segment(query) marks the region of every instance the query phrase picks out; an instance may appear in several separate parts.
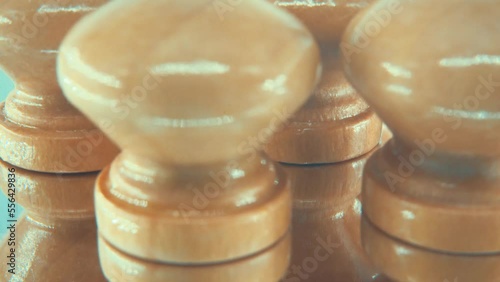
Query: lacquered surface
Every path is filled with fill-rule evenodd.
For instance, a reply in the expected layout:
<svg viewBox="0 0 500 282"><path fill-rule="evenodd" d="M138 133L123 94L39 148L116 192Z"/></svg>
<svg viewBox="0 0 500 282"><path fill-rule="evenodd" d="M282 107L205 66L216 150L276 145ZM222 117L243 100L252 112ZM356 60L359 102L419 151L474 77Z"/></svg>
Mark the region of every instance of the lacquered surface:
<svg viewBox="0 0 500 282"><path fill-rule="evenodd" d="M344 161L358 157L371 151L379 142L381 127L381 123L379 119L366 103L357 93L346 79L342 70L339 41L344 30L353 16L367 6L370 1L268 1L291 13L304 23L315 37L321 49L321 57L323 68L323 74L318 85L305 105L294 115L290 119L286 125L275 132L272 139L266 146L265 150L273 160L293 164L324 164Z"/></svg>
<svg viewBox="0 0 500 282"><path fill-rule="evenodd" d="M255 150L266 138L259 138L255 149L247 145L249 138L283 121L306 100L319 75L318 50L308 31L291 16L269 4L259 1L244 1L221 21L214 8L211 0L197 1L153 1L145 3L133 1L122 1L111 4L80 23L65 40L59 62L60 81L68 98L101 127L121 148L128 149L141 156L172 164L198 164L233 159L245 154L246 147ZM129 40L139 35L141 39ZM118 26L121 32L115 32Z"/></svg>
<svg viewBox="0 0 500 282"><path fill-rule="evenodd" d="M7 235L15 234L15 247L12 240L3 240L1 250L6 256L14 251L16 258L16 268L13 274L8 271L6 262L0 266L2 281L18 282L47 281L61 282L74 281L106 281L98 263L96 224L94 214L93 187L98 171L111 161L118 151L91 122L70 105L62 94L56 79L55 64L60 42L70 27L85 14L94 10L105 1L1 1L0 6L0 66L14 81L16 86L6 101L0 105L0 172L2 176L0 182L3 192L13 194L6 189L15 185L16 214L20 213L22 204L26 213L15 225L15 232ZM15 172L7 171L15 167Z"/></svg>
<svg viewBox="0 0 500 282"><path fill-rule="evenodd" d="M8 78L8 77L0 68L0 101L4 101L8 94L14 87L12 80ZM7 222L0 222L0 237L4 238L3 237L5 233L6 235L7 230L6 228L7 226ZM7 199L4 194L0 193L0 206L7 206Z"/></svg>
<svg viewBox="0 0 500 282"><path fill-rule="evenodd" d="M500 31L497 24L500 13L498 2L484 0L463 2L457 5L456 1L408 1L397 3L393 1L379 1L360 14L348 27L342 42L344 67L349 80L383 120L394 134L394 138L389 142L368 161L363 181L364 227L362 234L365 249L373 262L395 281L495 281L498 277L500 247L498 238L500 209L498 188L500 184L499 163L500 136L499 132L500 100L497 94L500 84L498 39L489 35ZM381 26L376 36L366 32L377 23L376 16L390 14L390 21Z"/></svg>
<svg viewBox="0 0 500 282"><path fill-rule="evenodd" d="M347 31L344 40L345 69L348 77L364 97L399 138L414 146L414 140L423 140L431 137L436 127L446 131L447 141L436 144L436 150L452 154L471 155L479 157L498 157L500 153L500 101L497 94L500 86L498 38L490 35L498 33L498 22L500 7L497 1L491 0L468 1L457 7L453 0L440 1L438 6L435 1L412 1L406 0L396 9L388 8L393 6L391 1L381 1L360 15ZM370 37L363 29L375 18L368 13L383 13L380 11L392 11L391 20L378 36ZM423 42L425 46L415 42Z"/></svg>
<svg viewBox="0 0 500 282"><path fill-rule="evenodd" d="M70 28L85 14L94 10L106 1L100 0L74 1L70 2L61 0L48 1L44 0L34 1L2 1L0 8L0 34L1 66L16 83L16 88L9 99L5 110L10 119L21 124L43 128L73 129L75 122L84 129L92 127L90 123L85 119L63 98L55 73L55 64L60 43Z"/></svg>
<svg viewBox="0 0 500 282"><path fill-rule="evenodd" d="M320 42L332 44L338 44L342 35L350 20L359 12L373 2L373 0L318 0L314 1L304 0L266 0L289 11L302 21L314 35L316 39Z"/></svg>
<svg viewBox="0 0 500 282"><path fill-rule="evenodd" d="M292 230L293 237L292 260L288 273L283 281L288 282L302 281L329 282L334 281L345 282L384 281L369 261L362 248L360 238L360 224L362 205L358 197L361 190L361 177L366 160L369 154L356 159L336 164L308 166L286 165L281 166L290 178L292 185L294 204Z"/></svg>
<svg viewBox="0 0 500 282"><path fill-rule="evenodd" d="M238 260L227 263L197 266L193 265L172 265L140 260L134 257L128 255L114 248L101 238L99 240L99 249L100 259L110 282L133 281L161 282L165 281L188 282L196 281L217 282L224 281L253 282L257 281L261 282L276 282L282 277L289 263L290 257L290 245L291 235L289 234L271 247L257 254Z"/></svg>
<svg viewBox="0 0 500 282"><path fill-rule="evenodd" d="M269 1L293 14L307 26L320 45L323 74L307 103L277 132L266 146L266 152L273 160L281 162L281 166L290 178L294 202L292 230L293 237L292 262L283 282L309 281L321 282L342 281L383 281L363 252L360 241L360 221L362 205L358 197L360 192L363 166L370 153L381 141L382 123L347 80L342 70L339 41L345 28L354 15L368 5L368 1Z"/></svg>
<svg viewBox="0 0 500 282"><path fill-rule="evenodd" d="M457 170L444 173L438 170L433 171L427 166L411 168L411 162L404 162L406 166L402 168L403 160L409 160L412 151L401 147L393 139L384 148L374 154L373 158L368 162L365 177L365 188L363 192L364 210L368 218L378 227L396 238L404 238L406 242L445 252L495 254L500 252L500 212L498 187L500 183L500 175L492 173L489 177L484 177L487 171L495 172L500 162L482 162L473 159L459 158L453 159L458 163L475 165L477 170L483 173L484 176L466 177L462 171ZM401 177L396 174L400 169L413 169L411 177ZM439 163L440 159L437 155L428 158L429 162Z"/></svg>
<svg viewBox="0 0 500 282"><path fill-rule="evenodd" d="M100 236L110 245L101 244L101 264L109 280L148 281L152 280L199 281L202 274L208 279L238 277L251 281L276 281L283 275L289 258L289 241L282 241L289 231L291 216L291 201L289 183L271 162L259 155L259 150L278 126L306 101L320 74L319 51L313 38L304 26L292 16L264 1L244 1L221 19L212 1L169 1L165 0L140 2L127 0L112 2L79 23L63 42L58 64L59 80L67 97L120 146L124 152L101 174L96 187L96 210ZM117 267L126 262L153 272L136 275L131 271L117 276ZM179 265L200 267L201 271L186 274L179 270ZM258 255L278 245L283 246L262 257ZM269 264L262 266L262 258ZM237 266L229 272L231 264Z"/></svg>
<svg viewBox="0 0 500 282"><path fill-rule="evenodd" d="M324 50L322 54L323 74L318 85L305 105L296 113L290 119L283 128L275 132L271 140L266 146L266 151L272 159L287 163L302 164L323 164L343 161L358 157L369 152L378 144L382 125L378 117L359 96L346 79L342 71L342 66L338 51L334 50Z"/></svg>
<svg viewBox="0 0 500 282"><path fill-rule="evenodd" d="M495 282L499 281L500 274L499 271L500 257L497 255L490 255L474 256L463 254L452 254L440 252L433 252L425 248L421 248L393 238L382 232L363 217L362 222L363 243L364 249L369 257L374 260L375 267L385 270L385 274L394 279L386 278L382 281L402 281L449 282L462 281L466 282L487 281Z"/></svg>
<svg viewBox="0 0 500 282"><path fill-rule="evenodd" d="M72 281L76 282L101 281L106 281L99 267L97 249L97 233L94 215L93 188L97 173L61 175L32 172L16 167L0 161L0 173L7 176L8 169L15 168L16 184L15 196L17 207L16 213L20 212L19 204L23 205L25 212L15 224L15 240L8 241L10 233L2 237L0 252L6 256L10 253L11 248L15 248L16 264L15 275L6 271L11 268L4 262L0 266L2 281L16 282L20 281L27 282L44 281L63 282ZM7 178L1 177L0 186L7 193Z"/></svg>
<svg viewBox="0 0 500 282"><path fill-rule="evenodd" d="M264 159L257 159L253 162L233 168L228 168L223 164L219 166L192 167L188 170L174 167L168 168L149 162L144 163L121 154L109 169L105 169L98 180L95 193L99 230L101 235L116 247L125 252L144 259L167 263L199 264L219 263L242 258L256 253L269 247L288 233L291 215L291 204L289 183L282 173L276 171L274 164Z"/></svg>
<svg viewBox="0 0 500 282"><path fill-rule="evenodd" d="M118 150L97 130L94 125L69 104L62 94L56 79L55 64L59 45L67 31L85 14L94 10L107 1L101 0L77 1L38 1L5 1L0 6L0 67L15 81L16 86L0 109L0 141L3 145L0 149L0 158L21 167L32 170L50 172L77 172L98 171L113 159Z"/></svg>
<svg viewBox="0 0 500 282"><path fill-rule="evenodd" d="M86 282L90 281L101 282L107 281L104 277L100 268L97 250L96 227L94 218L83 220L53 222L53 225L45 225L38 222L29 217L24 217L17 222L16 239L18 243L16 265L16 274L12 275L6 271L9 269L5 262L0 265L1 276L2 281L11 282L24 281L29 282L42 281L65 282L69 281L78 282ZM0 253L8 255L10 248L7 244L7 240L1 241Z"/></svg>

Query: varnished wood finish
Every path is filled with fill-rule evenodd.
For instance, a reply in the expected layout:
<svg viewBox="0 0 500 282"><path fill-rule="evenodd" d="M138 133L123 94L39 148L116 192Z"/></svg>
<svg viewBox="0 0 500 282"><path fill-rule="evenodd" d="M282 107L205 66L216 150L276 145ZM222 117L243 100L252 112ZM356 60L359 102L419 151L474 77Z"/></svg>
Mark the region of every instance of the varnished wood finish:
<svg viewBox="0 0 500 282"><path fill-rule="evenodd" d="M97 183L96 198L97 214L100 235L121 250L142 258L161 262L199 264L226 261L244 257L267 248L283 237L288 231L291 214L290 205L289 183L281 172L276 170L274 164L262 158L256 158L254 162L242 164L227 171L226 164L184 168L168 167L145 161L139 161L136 157L123 154L118 157L109 169L104 170ZM218 174L225 183L221 187L213 178L214 173Z"/></svg>
<svg viewBox="0 0 500 282"><path fill-rule="evenodd" d="M369 222L363 215L362 220L363 247L369 257L376 260L375 265L379 268L385 271L386 275L395 279L382 278L384 282L409 281L422 281L443 282L465 281L469 282L480 281L485 281L498 282L500 275L500 257L497 255L479 255L457 254L431 251L428 249L419 247L389 236Z"/></svg>
<svg viewBox="0 0 500 282"><path fill-rule="evenodd" d="M361 203L358 198L361 188L362 171L369 153L377 147L381 141L381 121L348 82L344 75L341 62L339 41L344 30L353 16L367 6L369 1L269 1L293 14L307 26L315 37L321 48L323 74L316 88L307 102L298 112L294 114L288 123L274 134L271 140L266 146L266 151L273 160L281 162L291 181L294 201L292 234L293 238L292 261L287 276L282 280L286 282L309 281L319 282L370 281L382 281L376 270L372 266L363 252L360 241L360 223Z"/></svg>
<svg viewBox="0 0 500 282"><path fill-rule="evenodd" d="M0 267L2 281L58 281L62 282L73 281L83 281L107 282L100 268L97 247L95 218L72 220L59 220L53 221L49 224L45 224L28 216L21 219L17 222L16 237L18 244L18 252L19 256L16 261L16 274L7 273L9 266L4 262ZM1 254L8 254L11 247L3 243L0 249Z"/></svg>
<svg viewBox="0 0 500 282"><path fill-rule="evenodd" d="M244 282L267 281L279 281L289 264L289 260L284 258L288 258L290 254L291 236L289 233L288 235L269 248L261 252L248 257L226 263L205 265L201 266L195 265L182 265L166 264L150 261L141 260L120 251L114 247L101 237L99 239L99 249L100 259L109 281L172 281L181 282L204 281L233 281Z"/></svg>
<svg viewBox="0 0 500 282"><path fill-rule="evenodd" d="M380 143L382 145L386 143L393 138L393 134L387 126L388 125L384 124L383 123L382 132Z"/></svg>
<svg viewBox="0 0 500 282"><path fill-rule="evenodd" d="M359 158L344 162L335 164L309 166L287 165L282 165L292 184L294 206L293 213L293 249L291 267L283 282L310 281L320 282L341 281L359 282L366 281L382 281L380 276L372 266L365 255L361 245L360 236L361 212L362 206L358 197L360 193L363 168L369 154Z"/></svg>
<svg viewBox="0 0 500 282"><path fill-rule="evenodd" d="M42 173L25 170L14 166L0 160L0 171L1 175L15 174L15 183L16 188L15 199L26 211L30 216L38 218L43 221L50 221L50 218L59 219L77 220L81 218L85 218L94 217L94 213L93 186L98 175L97 173L74 174L60 174ZM8 195L8 177L1 177L0 182L4 193ZM15 172L9 172L11 168L15 169Z"/></svg>
<svg viewBox="0 0 500 282"><path fill-rule="evenodd" d="M11 248L15 248L16 262L15 274L9 273L5 262L0 265L0 281L33 282L43 281L60 282L94 282L106 281L98 263L96 226L94 214L93 187L99 171L114 158L118 150L93 124L68 103L57 83L55 68L59 45L68 30L84 15L94 10L106 1L102 0L73 1L53 0L38 0L34 1L0 1L0 67L15 81L15 88L4 103L0 104L0 160L0 185L8 195L8 174L15 175L15 197L16 203L24 206L26 214L15 225L16 246L8 245L11 241L3 241L0 252L3 256L11 253ZM11 172L10 168L15 168L15 173ZM17 212L21 211L18 204Z"/></svg>
<svg viewBox="0 0 500 282"><path fill-rule="evenodd" d="M8 267L4 262L0 266L2 281L21 281L28 282L45 281L64 282L68 281L83 282L91 281L100 282L106 281L101 271L98 261L96 233L96 226L94 214L93 189L97 173L59 175L34 172L15 167L7 163L0 161L0 175L8 175L11 168L16 169L16 203L23 206L27 213L16 223L15 238L15 245L8 245L8 236L1 242L0 254L10 254L10 249L15 247L16 263L16 271L14 275L8 272ZM1 177L0 184L6 194L8 185L7 178Z"/></svg>
<svg viewBox="0 0 500 282"><path fill-rule="evenodd" d="M500 150L500 100L498 95L500 84L498 39L490 36L500 31L496 23L500 15L500 7L497 1L485 0L463 2L449 1L402 1L395 7L394 1L379 1L357 17L347 30L343 40L345 69L349 79L394 133L395 137L368 161L364 180L363 195L365 228L362 235L365 247L373 262L394 280L423 282L462 281L497 281L500 264L500 209L498 188L500 184L499 164ZM374 24L374 16L390 14L390 22L381 27L380 35L367 38L366 29Z"/></svg>
<svg viewBox="0 0 500 282"><path fill-rule="evenodd" d="M286 163L297 164L321 164L340 162L358 157L371 151L380 141L381 122L365 102L359 96L346 79L343 72L339 54L340 50L339 43L342 33L352 17L363 8L367 6L369 1L324 1L320 3L312 3L308 1L298 0L294 1L269 1L295 15L307 26L318 41L321 49L323 68L323 74L318 85L307 102L297 113L292 116L285 126L276 131L272 139L266 146L266 153L274 160Z"/></svg>
<svg viewBox="0 0 500 282"><path fill-rule="evenodd" d="M403 163L407 165L404 169L413 167L410 161L411 152L415 150L400 147L396 140L392 140L368 162L365 183L364 199L369 202L365 205L364 210L374 224L383 230L398 238L404 238L407 242L437 250L458 253L492 253L497 252L500 240L497 235L500 231L500 207L495 207L497 189L499 181L498 177L472 177L465 181L457 166L454 171L445 172L433 171L424 166L415 167L411 176L405 179L397 174ZM455 161L461 165L473 164L478 171L485 171L498 164L460 157L445 156L450 161ZM436 155L428 158L426 162L438 163L443 159L443 155ZM475 189L480 186L480 192L472 193L470 189ZM474 241L470 238L482 238ZM403 183L399 181L404 179Z"/></svg>
<svg viewBox="0 0 500 282"><path fill-rule="evenodd" d="M259 155L260 145L266 141L273 126L277 126L306 101L320 74L319 51L310 33L292 16L264 1L243 1L221 19L211 0L182 1L159 0L155 1L113 1L79 23L63 42L58 64L59 80L68 99L108 134L124 151L100 176L96 189L96 210L100 235L101 264L108 279L112 281L201 281L214 282L235 280L274 282L284 274L289 261L289 242L284 239L288 236L291 214L291 202L289 182L275 165ZM144 271L117 273L123 262ZM128 100L132 106L125 113L118 108L125 105Z"/></svg>
<svg viewBox="0 0 500 282"><path fill-rule="evenodd" d="M342 35L350 21L356 14L370 5L374 0L317 0L313 1L309 0L267 0L267 1L287 10L301 20L312 32L318 42L332 46L338 45Z"/></svg>
<svg viewBox="0 0 500 282"><path fill-rule="evenodd" d="M26 169L43 172L68 173L98 171L111 161L118 151L97 128L66 101L56 79L55 63L58 52L59 45L69 28L85 14L107 1L103 0L72 1L54 0L38 0L36 1L8 1L0 6L0 62L0 67L15 81L15 88L4 104L0 104L0 157L5 161Z"/></svg>

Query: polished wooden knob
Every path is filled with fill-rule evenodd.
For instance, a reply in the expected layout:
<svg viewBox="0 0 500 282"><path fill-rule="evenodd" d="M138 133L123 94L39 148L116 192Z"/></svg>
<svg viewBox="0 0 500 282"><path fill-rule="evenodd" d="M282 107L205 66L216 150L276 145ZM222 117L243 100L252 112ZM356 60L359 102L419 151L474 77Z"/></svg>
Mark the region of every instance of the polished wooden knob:
<svg viewBox="0 0 500 282"><path fill-rule="evenodd" d="M106 281L98 263L97 239L93 196L94 184L100 170L106 166L118 154L118 149L86 118L67 102L58 85L56 77L56 58L59 52L59 46L64 36L78 20L107 1L85 0L66 1L60 0L38 0L34 1L0 1L0 67L15 81L15 88L4 103L0 105L0 186L9 199L8 213L2 213L2 220L9 221L10 230L8 236L4 237L0 245L0 253L10 256L9 263L0 264L0 281L17 281L22 282L45 281L59 282ZM20 204L24 209L22 216Z"/></svg>
<svg viewBox="0 0 500 282"><path fill-rule="evenodd" d="M462 281L492 281L499 276L500 252L500 206L498 202L500 142L500 100L497 94L500 86L498 40L488 34L498 33L497 19L500 15L500 7L496 1L472 1L468 2L444 1L408 1L397 3L393 1L379 1L355 19L346 32L342 45L346 72L349 79L394 133L395 138L391 141L368 162L364 180L363 197L366 223L364 236L365 247L375 261L395 280L440 281L457 277ZM397 238L402 242L392 241L387 235ZM464 14L470 20L464 21Z"/></svg>
<svg viewBox="0 0 500 282"><path fill-rule="evenodd" d="M158 281L181 271L175 265L206 265L233 261L254 255L271 247L271 263L263 264L268 260L258 259L249 270L258 266L254 274L247 275L248 269L240 268L233 273L227 268L217 275L204 273L209 281L231 280L236 273L245 274L245 281L276 281L283 275L288 263L289 244L284 250L278 243L286 238L290 223L290 195L288 182L272 163L258 152L271 131L306 101L320 73L318 48L309 32L296 19L265 1L245 1L221 20L211 1L182 1L162 0L145 2L127 1L112 2L79 23L64 41L58 63L59 79L69 100L99 126L122 148L123 152L101 176L97 184L96 198L97 216L102 248L101 253L105 273L110 280ZM121 267L113 249L130 255L129 260L144 266L138 275L114 272L114 267ZM192 275L203 272L194 271L173 280L195 281ZM164 267L145 267L151 261L163 263Z"/></svg>
<svg viewBox="0 0 500 282"><path fill-rule="evenodd" d="M321 49L323 72L320 81L307 102L290 120L286 125L275 133L272 139L266 146L266 151L272 159L280 162L298 164L318 164L335 163L355 158L367 153L377 146L380 139L382 125L380 120L345 78L340 59L340 40L343 32L351 19L371 2L358 0L350 1L284 1L269 1L293 14L304 23L315 37Z"/></svg>

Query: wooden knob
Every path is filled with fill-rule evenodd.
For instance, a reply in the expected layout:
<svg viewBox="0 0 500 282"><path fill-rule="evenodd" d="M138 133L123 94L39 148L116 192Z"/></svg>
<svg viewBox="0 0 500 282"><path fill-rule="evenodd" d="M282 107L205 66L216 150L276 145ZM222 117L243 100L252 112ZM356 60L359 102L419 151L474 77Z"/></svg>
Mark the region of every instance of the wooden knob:
<svg viewBox="0 0 500 282"><path fill-rule="evenodd" d="M424 252L440 252L460 256L459 260L449 261L448 268L439 271L467 276L476 273L479 280L487 281L496 273L491 264L463 264L471 256L493 255L496 262L500 246L500 208L497 190L500 184L499 166L500 148L500 100L498 94L500 85L498 40L489 35L499 32L495 23L500 15L500 8L496 1L472 1L460 3L453 1L415 1L405 0L398 4L391 1L379 1L355 19L346 32L342 43L345 67L348 78L393 132L395 137L367 163L363 190L364 212L369 223L394 238L426 250L404 258L421 266L418 272L413 268L404 277L401 271L395 271L379 249L369 254L397 280L436 281L443 279L429 280L419 272L434 271L431 264L421 264ZM373 232L366 232L363 236L368 246L381 247L380 242L370 237ZM466 10L468 21L462 20Z"/></svg>
<svg viewBox="0 0 500 282"><path fill-rule="evenodd" d="M222 20L209 0L187 1L160 0L143 2L129 1L113 1L79 23L64 41L58 63L59 79L69 100L98 124L124 151L101 176L97 183L96 200L97 217L101 238L114 248L102 247L101 257L116 257L111 250L118 250L131 257L129 261L142 261L146 269L151 261L173 264L203 265L231 261L261 252L286 237L290 225L291 202L288 182L273 164L258 154L259 144L266 141L261 135L276 126L306 100L319 75L319 51L310 33L293 17L264 1L244 1ZM274 273L284 273L288 259L282 250L272 254ZM108 279L126 279L116 275L117 260L102 263ZM258 137L257 145L250 147L248 139ZM156 278L164 277L169 270L165 267ZM277 116L282 109L290 113ZM280 277L272 276L270 282Z"/></svg>
<svg viewBox="0 0 500 282"><path fill-rule="evenodd" d="M179 3L175 1L156 1L150 4L125 4L113 8L128 13L147 13L149 19L139 19L132 27L129 19L112 15L113 22L103 19L116 11L110 6L78 26L68 37L62 47L63 54L59 63L62 84L69 99L101 127L121 148L146 158L166 163L190 165L211 163L236 158L244 154L244 144L250 136L258 135L260 130L270 126L270 121L277 116L275 112L284 108L291 113L306 101L308 95L307 91L315 84L318 71L316 46L305 29L290 16L271 8L269 4L244 4L221 21L209 1L196 1L191 4ZM252 26L236 16L248 16L251 11L258 12ZM122 32L116 33L116 25L122 25ZM129 40L134 36L140 36L141 40ZM190 14L195 12L196 20ZM161 19L162 25L156 24ZM182 26L182 33L177 27Z"/></svg>
<svg viewBox="0 0 500 282"><path fill-rule="evenodd" d="M105 240L101 238L99 242L100 258L103 268L107 270L108 276L114 278L109 281L194 281L235 281L243 282L266 281L279 281L283 274L283 270L289 265L288 257L290 253L291 234L288 234L285 238L269 249L254 255L222 264L196 265L160 264L153 261L144 261L128 255L118 250L112 246Z"/></svg>
<svg viewBox="0 0 500 282"><path fill-rule="evenodd" d="M320 1L320 2L296 0L297 1L270 1L295 15L309 28L320 46L322 54L323 74L319 83L306 104L295 114L285 126L275 133L272 140L266 146L266 151L272 159L280 162L296 164L320 164L340 162L355 158L367 153L377 146L381 133L381 122L365 102L358 95L346 79L343 73L339 53L340 48L339 43L344 29L355 14L368 5L367 1Z"/></svg>
<svg viewBox="0 0 500 282"><path fill-rule="evenodd" d="M427 11L432 1L419 1L415 4L405 0L403 5L389 6L388 1L382 1L369 9L351 25L345 36L345 69L350 80L399 138L409 146L418 147L414 141L427 139L435 135L442 136L443 142L436 142L436 151L449 154L490 158L500 156L500 131L494 129L499 128L498 113L500 101L495 94L500 84L498 74L499 65L498 50L495 44L495 39L484 34L497 30L489 23L499 14L494 1L477 1L459 5L464 9L481 10L470 15L478 20L473 24L462 20L457 16L461 11L448 11L443 17L439 17L439 13L449 8L453 1L445 1L439 5L434 5L432 11ZM375 13L382 15L389 14L392 21L386 27L378 26L384 30L377 37L370 37L372 27L379 23L369 22L376 17ZM434 32L428 32L430 27L406 19L410 16L430 19L441 18L440 22L432 25ZM426 48L413 42L422 42L439 48ZM396 36L405 40L392 41ZM412 33L404 30L411 27ZM476 32L479 27L485 32ZM367 45L364 40L370 40Z"/></svg>
<svg viewBox="0 0 500 282"><path fill-rule="evenodd" d="M117 153L117 149L96 129L94 125L69 104L62 94L57 82L55 66L59 45L66 33L79 18L107 1L101 0L75 1L71 3L62 3L65 1L10 1L0 6L0 66L16 83L15 89L0 108L0 143L4 144L0 149L0 157L8 162L27 169L48 172L76 172L97 171L103 168Z"/></svg>
<svg viewBox="0 0 500 282"><path fill-rule="evenodd" d="M118 149L86 118L68 103L57 83L56 74L56 58L59 52L59 46L67 31L82 17L107 1L85 0L66 1L60 0L39 0L35 1L0 1L0 65L15 82L16 86L5 102L0 104L0 186L9 200L9 213L1 218L9 219L12 233L0 242L0 252L14 257L11 265L5 264L0 265L1 281L75 281L106 281L99 264L97 245L97 231L94 214L94 185L99 171L117 155ZM20 210L21 204L25 212L17 220Z"/></svg>
<svg viewBox="0 0 500 282"><path fill-rule="evenodd" d="M335 45L339 43L342 35L345 29L353 17L359 12L367 7L374 0L327 0L319 1L297 0L267 0L274 4L287 10L301 20L308 28L319 42Z"/></svg>

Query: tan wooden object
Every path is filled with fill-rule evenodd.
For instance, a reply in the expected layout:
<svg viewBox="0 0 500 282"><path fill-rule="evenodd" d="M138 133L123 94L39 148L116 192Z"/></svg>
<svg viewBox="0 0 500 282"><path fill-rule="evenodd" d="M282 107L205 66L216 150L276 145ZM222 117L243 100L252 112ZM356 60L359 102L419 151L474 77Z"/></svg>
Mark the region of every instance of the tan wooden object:
<svg viewBox="0 0 500 282"><path fill-rule="evenodd" d="M313 38L304 26L292 16L264 1L244 1L221 18L211 0L184 1L161 0L157 1L113 1L79 23L66 38L62 46L58 66L60 82L69 100L92 120L123 149L123 153L101 175L96 186L96 206L101 264L109 281L263 281L276 282L283 276L288 265L290 248L289 239L291 204L289 183L282 172L259 151L267 132L278 125L306 101L320 74L319 51ZM258 139L255 147L246 146L250 137ZM283 109L289 113L278 117L277 113Z"/></svg>
<svg viewBox="0 0 500 282"><path fill-rule="evenodd" d="M0 184L6 194L15 194L12 198L16 200L18 214L22 204L27 214L15 223L15 245L9 244L10 233L0 246L0 253L4 257L11 253L11 248L15 248L16 264L15 275L8 272L9 266L2 262L0 266L0 281L33 282L43 281L58 282L106 281L98 264L96 229L93 198L93 187L99 171L114 158L118 150L93 124L68 103L58 85L55 68L59 45L68 30L84 15L94 10L106 1L89 0L85 1L39 0L35 1L0 1L0 67L14 80L16 87L4 103L0 104ZM15 182L9 187L9 179L13 179L15 174Z"/></svg>
<svg viewBox="0 0 500 282"><path fill-rule="evenodd" d="M372 260L387 275L397 281L435 282L450 281L470 282L481 281L498 281L500 274L500 199L498 191L500 184L499 164L500 150L500 106L499 91L500 83L498 38L490 35L499 33L500 6L497 1L485 0L456 2L450 0L438 1L384 1L379 1L361 14L351 23L343 39L343 61L348 78L394 133L394 138L371 157L366 166L363 191L364 214L362 235L365 249ZM370 36L382 14L387 20L377 36Z"/></svg>
<svg viewBox="0 0 500 282"><path fill-rule="evenodd" d="M341 282L380 281L381 277L369 262L362 249L360 238L361 211L362 205L358 198L361 190L361 178L365 161L380 143L382 124L374 112L358 94L345 78L340 57L340 38L350 20L359 12L368 6L370 1L269 1L293 14L304 23L315 37L321 49L323 74L319 83L308 101L290 120L282 129L276 132L271 140L266 146L266 151L273 160L281 162L284 169L291 179L294 205L293 214L293 239L292 262L284 282L310 281L319 282Z"/></svg>

